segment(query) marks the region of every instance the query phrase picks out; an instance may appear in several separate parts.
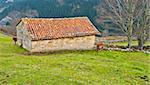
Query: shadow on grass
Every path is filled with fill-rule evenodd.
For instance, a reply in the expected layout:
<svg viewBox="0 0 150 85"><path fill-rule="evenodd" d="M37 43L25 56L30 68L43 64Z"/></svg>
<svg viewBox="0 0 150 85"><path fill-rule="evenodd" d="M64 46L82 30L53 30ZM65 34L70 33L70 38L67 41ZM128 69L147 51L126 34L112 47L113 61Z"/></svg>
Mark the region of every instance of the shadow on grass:
<svg viewBox="0 0 150 85"><path fill-rule="evenodd" d="M57 50L59 51L55 51L41 52L31 52L25 51L27 52L23 53L23 55L30 56L43 56L50 55L63 54L74 54L72 53L84 54L88 52L95 52L96 54L96 50Z"/></svg>

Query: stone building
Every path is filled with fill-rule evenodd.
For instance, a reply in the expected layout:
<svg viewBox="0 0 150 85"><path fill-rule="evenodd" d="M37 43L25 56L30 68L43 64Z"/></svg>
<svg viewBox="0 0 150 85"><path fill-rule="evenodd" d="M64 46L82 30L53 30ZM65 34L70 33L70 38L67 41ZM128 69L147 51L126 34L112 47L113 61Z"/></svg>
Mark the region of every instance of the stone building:
<svg viewBox="0 0 150 85"><path fill-rule="evenodd" d="M73 18L52 18L48 19L44 18L25 18L21 19L17 26L17 44L21 45L24 48L31 52L41 52L59 50L88 50L93 49L95 45L96 39L95 35L99 33L97 29L95 27L87 17L77 17Z"/></svg>

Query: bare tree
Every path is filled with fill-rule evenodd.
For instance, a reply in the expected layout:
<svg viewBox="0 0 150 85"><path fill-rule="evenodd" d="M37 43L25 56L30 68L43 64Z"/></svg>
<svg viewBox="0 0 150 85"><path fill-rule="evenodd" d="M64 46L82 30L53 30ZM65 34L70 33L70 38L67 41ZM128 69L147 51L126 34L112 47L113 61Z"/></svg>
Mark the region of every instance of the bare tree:
<svg viewBox="0 0 150 85"><path fill-rule="evenodd" d="M139 6L139 2L143 0L102 0L102 4L100 4L100 6L98 8L98 13L100 13L100 16L103 17L104 20L103 23L107 23L104 21L109 20L110 20L112 24L113 24L123 32L125 32L123 33L127 36L128 40L128 46L129 50L131 47L132 39L133 31L133 27L134 29L133 25L135 21L135 18L138 18L136 17L138 14L137 7Z"/></svg>
<svg viewBox="0 0 150 85"><path fill-rule="evenodd" d="M138 39L138 48L141 50L143 50L143 47L145 43L150 37L150 0L143 0L139 3L140 5L140 7L141 11L139 11L139 15L137 16L134 28L135 31Z"/></svg>

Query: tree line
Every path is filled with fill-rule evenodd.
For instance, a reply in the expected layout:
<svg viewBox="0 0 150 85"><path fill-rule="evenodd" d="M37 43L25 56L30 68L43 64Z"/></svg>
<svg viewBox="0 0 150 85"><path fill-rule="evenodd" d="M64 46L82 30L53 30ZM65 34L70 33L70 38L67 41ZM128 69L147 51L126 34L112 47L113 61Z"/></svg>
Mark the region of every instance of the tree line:
<svg viewBox="0 0 150 85"><path fill-rule="evenodd" d="M102 2L98 7L98 9L101 19L102 17L101 24L104 28L106 27L110 27L114 26L119 29L127 36L128 40L128 48L130 49L132 45L132 42L133 36L136 36L138 41L138 48L141 50L143 50L143 47L145 43L150 37L150 0L102 0ZM108 24L108 21L111 21L111 24Z"/></svg>

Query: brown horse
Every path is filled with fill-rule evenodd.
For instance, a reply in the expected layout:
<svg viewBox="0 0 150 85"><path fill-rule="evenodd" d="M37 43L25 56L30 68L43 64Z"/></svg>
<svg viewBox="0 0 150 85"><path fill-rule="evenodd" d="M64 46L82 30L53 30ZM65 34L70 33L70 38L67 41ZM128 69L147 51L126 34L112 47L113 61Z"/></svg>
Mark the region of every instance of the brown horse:
<svg viewBox="0 0 150 85"><path fill-rule="evenodd" d="M13 40L16 46L17 38L15 37L13 37ZM20 47L23 47L23 44L21 39L21 43Z"/></svg>
<svg viewBox="0 0 150 85"><path fill-rule="evenodd" d="M13 40L16 46L17 38L15 37L13 37Z"/></svg>
<svg viewBox="0 0 150 85"><path fill-rule="evenodd" d="M104 48L104 43L98 43L97 46L96 50L98 51Z"/></svg>

